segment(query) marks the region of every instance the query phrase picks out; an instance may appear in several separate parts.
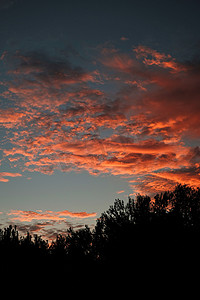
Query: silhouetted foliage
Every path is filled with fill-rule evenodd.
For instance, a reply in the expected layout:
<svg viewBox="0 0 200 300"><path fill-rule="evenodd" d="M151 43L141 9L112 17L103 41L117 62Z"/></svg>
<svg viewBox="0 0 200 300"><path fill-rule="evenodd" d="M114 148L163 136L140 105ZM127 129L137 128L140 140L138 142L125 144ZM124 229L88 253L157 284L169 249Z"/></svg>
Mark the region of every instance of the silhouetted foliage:
<svg viewBox="0 0 200 300"><path fill-rule="evenodd" d="M138 195L135 200L130 198L125 202L117 198L107 211L103 212L96 222L95 228L92 230L87 226L82 229L76 230L69 228L66 236L58 235L55 241L50 245L40 237L36 235L32 237L29 232L24 238L19 236L16 226L10 226L0 231L0 249L1 265L4 269L8 268L11 269L20 266L25 268L38 265L48 272L51 270L57 270L61 269L72 270L74 266L88 266L98 269L110 268L115 269L122 268L136 272L150 272L150 270L165 270L169 272L172 268L178 270L188 270L193 265L199 265L200 259L200 248L199 244L200 232L200 188L195 189L186 185L177 185L174 191L168 191L155 195L154 200L147 196Z"/></svg>

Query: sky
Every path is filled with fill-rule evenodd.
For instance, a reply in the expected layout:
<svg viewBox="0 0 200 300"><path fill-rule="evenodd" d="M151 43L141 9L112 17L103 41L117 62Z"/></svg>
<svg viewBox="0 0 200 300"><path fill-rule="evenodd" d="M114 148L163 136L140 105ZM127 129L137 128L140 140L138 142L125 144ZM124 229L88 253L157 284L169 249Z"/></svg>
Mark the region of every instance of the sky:
<svg viewBox="0 0 200 300"><path fill-rule="evenodd" d="M87 224L94 227L97 218L118 198L126 200L130 197L135 197L138 193L151 195L174 188L176 184L188 184L196 187L200 186L200 99L199 95L200 85L200 2L196 0L187 1L183 0L164 1L142 0L107 1L15 0L0 0L0 186L1 190L0 203L0 227L16 224L21 233L39 234L50 240L55 239L57 233L64 233L71 226L75 229L83 228Z"/></svg>

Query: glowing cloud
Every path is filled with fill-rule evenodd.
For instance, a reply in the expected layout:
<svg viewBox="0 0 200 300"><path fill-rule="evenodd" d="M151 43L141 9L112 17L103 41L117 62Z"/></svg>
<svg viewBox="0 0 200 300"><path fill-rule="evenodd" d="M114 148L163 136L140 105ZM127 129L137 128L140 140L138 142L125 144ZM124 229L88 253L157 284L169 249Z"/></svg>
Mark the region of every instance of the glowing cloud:
<svg viewBox="0 0 200 300"><path fill-rule="evenodd" d="M23 176L19 173L15 173L5 172L0 172L0 181L3 182L7 182L10 180L6 178L3 177L19 177Z"/></svg>
<svg viewBox="0 0 200 300"><path fill-rule="evenodd" d="M69 61L57 60L38 52L26 54L18 52L12 56L4 53L3 61L12 61L12 67L8 73L11 79L3 83L5 90L1 96L13 103L15 109L5 108L1 109L0 126L6 132L4 144L1 149L4 160L24 171L39 172L51 175L57 168L65 172L87 170L91 175L108 174L133 177L130 184L133 189L138 191L159 189L159 184L172 186L178 182L193 182L196 186L199 181L197 170L200 163L200 152L197 146L200 136L200 120L199 115L200 107L199 96L200 74L198 66L193 63L178 62L170 54L166 54L142 45L137 46L129 54L121 52L113 46L104 45L98 48L99 56L96 60L95 69L89 71L77 66L73 66ZM12 175L0 173L0 181L7 182ZM66 217L57 212L50 215L53 219ZM36 213L35 217L41 218L43 213ZM105 82L112 92L106 91ZM66 211L69 216L74 217L73 213ZM189 147L191 139L193 147ZM140 178L140 184L136 178ZM80 217L85 214L76 215Z"/></svg>
<svg viewBox="0 0 200 300"><path fill-rule="evenodd" d="M44 220L59 221L67 219L65 218L67 217L84 219L82 218L88 218L95 217L96 215L96 213L76 212L71 212L67 210L55 212L56 211L43 211L45 212L39 211L29 211L15 210L11 210L9 214L7 215L12 216L11 220L17 220L23 222L30 222L34 220Z"/></svg>
<svg viewBox="0 0 200 300"><path fill-rule="evenodd" d="M163 68L168 68L173 70L174 71L182 71L187 69L182 65L177 63L174 58L172 58L169 54L167 55L163 53L161 53L148 47L140 45L140 46L137 47L133 49L136 53L137 54L137 58L143 58L143 63L147 65L156 65Z"/></svg>

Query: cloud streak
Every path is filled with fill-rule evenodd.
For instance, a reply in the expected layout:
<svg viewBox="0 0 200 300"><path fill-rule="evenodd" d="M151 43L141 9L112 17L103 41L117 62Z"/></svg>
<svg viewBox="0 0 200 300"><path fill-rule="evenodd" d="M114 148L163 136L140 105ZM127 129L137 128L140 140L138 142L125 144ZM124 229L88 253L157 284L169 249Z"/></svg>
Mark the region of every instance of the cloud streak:
<svg viewBox="0 0 200 300"><path fill-rule="evenodd" d="M59 221L66 220L67 217L80 219L96 217L96 213L76 212L71 212L67 210L55 212L56 211L43 211L45 212L39 211L29 211L15 210L11 210L8 214L8 216L12 216L11 219L12 221L17 220L21 222L30 222L34 220L40 220Z"/></svg>

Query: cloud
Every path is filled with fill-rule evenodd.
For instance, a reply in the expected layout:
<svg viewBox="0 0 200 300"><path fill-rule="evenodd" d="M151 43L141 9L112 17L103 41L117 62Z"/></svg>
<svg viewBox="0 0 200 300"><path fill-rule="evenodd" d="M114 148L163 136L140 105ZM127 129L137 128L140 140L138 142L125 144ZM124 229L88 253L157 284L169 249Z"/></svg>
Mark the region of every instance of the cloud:
<svg viewBox="0 0 200 300"><path fill-rule="evenodd" d="M199 148L200 126L199 112L200 108L199 96L200 72L199 61L179 62L169 54L162 53L156 50L140 45L128 53L123 53L110 44L99 47L99 56L96 60L95 69L90 66L90 72L79 66L75 66L68 60L59 59L45 54L34 52L25 54L18 52L14 55L5 54L4 60L8 62L10 68L6 78L11 79L3 84L5 90L1 96L9 100L15 109L8 107L1 109L0 125L8 132L5 144L2 148L3 159L24 171L39 172L51 175L57 168L65 172L86 170L92 175L105 174L133 177L130 185L136 190L155 190L165 186L172 186L177 182L189 182L198 183L197 166L200 162ZM51 214L55 218L66 218L58 214ZM8 181L3 175L1 180Z"/></svg>
<svg viewBox="0 0 200 300"><path fill-rule="evenodd" d="M66 217L76 218L80 219L87 218L95 217L96 215L96 213L76 212L71 212L67 210L55 212L56 211L43 211L45 212L39 211L30 211L16 210L12 210L7 214L10 216L12 216L11 220L17 220L21 222L30 222L34 220L44 220L57 221L61 221L66 219Z"/></svg>
<svg viewBox="0 0 200 300"><path fill-rule="evenodd" d="M108 67L116 69L119 71L127 73L130 73L130 69L131 69L138 65L137 61L132 58L128 55L126 54L118 53L113 55L110 55L105 57L101 60L104 65Z"/></svg>
<svg viewBox="0 0 200 300"><path fill-rule="evenodd" d="M177 169L174 169L151 173L147 175L145 175L129 181L131 186L135 192L135 194L139 193L144 194L154 195L154 194L162 192L165 190L171 190L178 184L185 184L190 185L196 188L200 186L200 170L199 166L192 166L190 167L185 167Z"/></svg>
<svg viewBox="0 0 200 300"><path fill-rule="evenodd" d="M117 194L121 194L125 192L124 190L119 190L121 191L117 191Z"/></svg>
<svg viewBox="0 0 200 300"><path fill-rule="evenodd" d="M85 71L80 67L72 67L69 61L65 59L64 61L50 58L48 55L38 52L34 52L26 54L22 54L17 52L13 58L16 62L16 67L8 73L18 75L30 75L37 81L41 81L44 86L48 86L52 85L57 88L61 87L63 85L78 83L88 81L95 81L95 79L91 73Z"/></svg>
<svg viewBox="0 0 200 300"><path fill-rule="evenodd" d="M118 53L111 58L104 58L105 65L114 70L120 72L121 79L126 83L132 82L137 83L131 88L130 84L127 88L122 88L119 95L121 99L119 103L126 103L126 107L121 106L121 113L125 108L134 111L133 120L137 115L142 114L146 123L158 125L167 122L166 127L172 127L171 132L176 133L181 136L183 134L191 136L199 136L199 120L197 112L199 111L198 88L200 80L199 63L181 63L177 62L170 56L146 47L140 46L135 49L139 56L145 57L149 55L153 55L154 61L144 60L142 65L129 55L123 55ZM152 68L148 68L149 64ZM138 88L137 93L135 88ZM140 89L142 92L138 93ZM161 67L159 70L157 67Z"/></svg>
<svg viewBox="0 0 200 300"><path fill-rule="evenodd" d="M19 231L23 234L26 234L28 232L36 234L40 232L42 231L40 230L43 230L47 227L52 227L57 222L53 221L45 221L43 222L36 222L32 224L29 224L17 223L17 226L16 224L18 231Z"/></svg>
<svg viewBox="0 0 200 300"><path fill-rule="evenodd" d="M52 110L57 106L64 104L68 99L73 97L75 92L78 98L78 92L83 93L87 90L83 85L89 82L98 82L98 72L95 70L91 71L87 71L78 66L73 66L68 60L59 58L53 58L46 54L39 52L32 52L24 54L18 51L13 55L7 52L4 56L4 59L10 67L8 73L11 79L7 84L9 90L5 93L5 97L16 98L19 106L30 110L30 106L33 108L40 108L45 107Z"/></svg>
<svg viewBox="0 0 200 300"><path fill-rule="evenodd" d="M176 62L174 58L172 58L170 54L167 54L161 53L155 50L145 46L141 45L139 45L132 50L137 54L137 58L143 58L143 63L150 66L152 65L156 65L163 68L170 69L176 72L185 71L186 69L186 67L185 66L181 64Z"/></svg>
<svg viewBox="0 0 200 300"><path fill-rule="evenodd" d="M18 112L11 108L9 109L0 109L0 126L2 126L6 128L13 128L15 126L19 126L17 125L21 124L22 120L25 115L23 112Z"/></svg>
<svg viewBox="0 0 200 300"><path fill-rule="evenodd" d="M80 212L71 212L67 210L63 210L65 211L56 212L57 215L61 216L65 216L69 217L68 216L72 218L78 218L83 219L85 218L96 217L96 213L92 213Z"/></svg>
<svg viewBox="0 0 200 300"><path fill-rule="evenodd" d="M175 184L181 183L182 184L187 184L195 187L199 187L200 185L200 168L196 166L191 166L191 167L172 170L169 172L165 172L157 173L156 176L157 177L166 179L175 182Z"/></svg>
<svg viewBox="0 0 200 300"><path fill-rule="evenodd" d="M27 231L31 234L35 234L42 235L43 239L49 240L50 242L56 239L57 235L60 234L67 235L67 229L70 227L77 229L85 226L85 221L90 222L89 219L95 220L97 214L93 212L94 213L80 212L74 212L66 210L60 211L52 211L48 210L44 211L40 210L34 211L12 210L6 214L7 220L7 224L13 224L17 225L17 229L19 230L20 234L25 235Z"/></svg>
<svg viewBox="0 0 200 300"><path fill-rule="evenodd" d="M6 225L4 220L4 226L15 225L17 226L17 229L20 235L25 236L26 236L27 232L28 232L32 235L37 235L42 236L43 241L44 240L48 240L48 241L51 245L51 242L56 240L58 234L67 235L68 233L68 228L70 227L74 229L78 229L84 227L85 225L79 222L74 223L68 220L58 220L60 221L53 220L41 221L43 220L36 221L38 220L33 220L33 222L26 222L28 223L18 221L16 220L12 220L15 222L12 222L9 218L9 222L7 219Z"/></svg>
<svg viewBox="0 0 200 300"><path fill-rule="evenodd" d="M128 38L124 36L123 36L119 39L122 41L128 41L130 39Z"/></svg>
<svg viewBox="0 0 200 300"><path fill-rule="evenodd" d="M137 177L134 179L129 181L130 185L130 189L131 187L134 191L132 195L135 196L138 194L140 194L145 195L143 194L151 195L155 195L155 194L163 192L163 191L172 190L176 184L173 180L166 179L161 177L157 177L149 174L141 177Z"/></svg>
<svg viewBox="0 0 200 300"><path fill-rule="evenodd" d="M19 173L15 173L5 172L0 172L0 181L3 182L8 182L9 180L10 179L4 177L13 177L11 178L15 177L19 177L23 176Z"/></svg>

